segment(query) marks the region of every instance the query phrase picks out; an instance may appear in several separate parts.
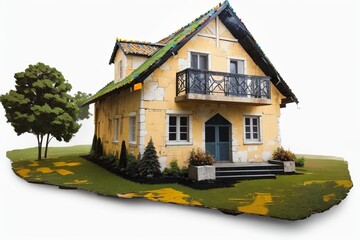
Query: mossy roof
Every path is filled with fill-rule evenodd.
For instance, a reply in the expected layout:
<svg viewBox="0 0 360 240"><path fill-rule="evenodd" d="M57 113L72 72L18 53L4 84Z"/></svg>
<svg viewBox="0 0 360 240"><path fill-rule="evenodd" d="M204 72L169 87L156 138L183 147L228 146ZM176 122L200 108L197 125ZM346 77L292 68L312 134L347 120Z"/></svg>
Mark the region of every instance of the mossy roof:
<svg viewBox="0 0 360 240"><path fill-rule="evenodd" d="M182 47L196 34L212 20L218 15L221 21L225 24L240 43L266 75L271 77L271 81L276 87L286 98L284 102L287 103L294 102L298 103L298 99L271 63L241 20L237 16L227 0L200 16L188 24L156 43L123 40L117 39L109 64L114 63L115 56L118 49L121 47L125 54L138 53L147 53L143 55L149 57L145 62L120 82L111 81L85 102L84 105L93 103L102 98L121 90L132 86L133 84L144 81L151 73ZM152 47L142 51L140 48L145 48L145 46ZM124 44L129 42L129 45Z"/></svg>

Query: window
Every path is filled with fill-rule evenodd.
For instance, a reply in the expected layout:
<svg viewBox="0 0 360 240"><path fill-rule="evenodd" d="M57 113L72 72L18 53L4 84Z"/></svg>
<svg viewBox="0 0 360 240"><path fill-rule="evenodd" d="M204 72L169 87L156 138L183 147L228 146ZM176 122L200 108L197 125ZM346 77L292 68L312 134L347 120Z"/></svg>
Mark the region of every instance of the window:
<svg viewBox="0 0 360 240"><path fill-rule="evenodd" d="M129 119L129 143L135 144L136 142L136 116L130 116Z"/></svg>
<svg viewBox="0 0 360 240"><path fill-rule="evenodd" d="M260 117L256 116L247 116L244 118L245 122L244 128L245 126L244 132L244 136L245 142L252 143L252 142L256 142L260 143L261 142L260 129Z"/></svg>
<svg viewBox="0 0 360 240"><path fill-rule="evenodd" d="M169 115L168 135L168 141L171 142L189 142L189 118L188 116L180 115Z"/></svg>
<svg viewBox="0 0 360 240"><path fill-rule="evenodd" d="M207 54L197 53L193 53L192 51L191 56L191 68L196 69L204 70L208 70L208 56Z"/></svg>
<svg viewBox="0 0 360 240"><path fill-rule="evenodd" d="M114 134L113 141L116 142L118 141L119 131L119 119L120 118L116 117L114 119Z"/></svg>
<svg viewBox="0 0 360 240"><path fill-rule="evenodd" d="M119 65L119 70L120 80L124 79L123 78L123 74L124 76L123 71L123 62L124 61L120 60Z"/></svg>
<svg viewBox="0 0 360 240"><path fill-rule="evenodd" d="M245 70L244 72L245 61L243 60L230 60L230 73L240 74L244 74Z"/></svg>

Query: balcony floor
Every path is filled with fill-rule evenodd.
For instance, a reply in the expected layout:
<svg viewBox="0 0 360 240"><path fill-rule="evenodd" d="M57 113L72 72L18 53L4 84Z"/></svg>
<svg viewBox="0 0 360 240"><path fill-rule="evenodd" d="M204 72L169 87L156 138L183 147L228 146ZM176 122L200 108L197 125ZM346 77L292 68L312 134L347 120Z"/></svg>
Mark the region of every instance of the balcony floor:
<svg viewBox="0 0 360 240"><path fill-rule="evenodd" d="M196 101L207 101L222 102L243 103L255 105L271 105L272 103L272 99L260 98L243 97L231 96L218 95L216 94L212 95L202 94L189 93L184 95L176 96L175 98L175 102Z"/></svg>

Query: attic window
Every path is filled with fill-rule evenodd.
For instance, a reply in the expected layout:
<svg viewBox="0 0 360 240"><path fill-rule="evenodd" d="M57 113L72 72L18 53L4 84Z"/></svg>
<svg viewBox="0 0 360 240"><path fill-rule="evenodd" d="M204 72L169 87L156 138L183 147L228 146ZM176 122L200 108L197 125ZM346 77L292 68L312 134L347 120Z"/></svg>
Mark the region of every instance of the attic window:
<svg viewBox="0 0 360 240"><path fill-rule="evenodd" d="M246 72L244 71L245 61L243 60L231 59L230 62L230 73L239 74L243 74Z"/></svg>
<svg viewBox="0 0 360 240"><path fill-rule="evenodd" d="M122 80L124 75L123 72L123 62L124 61L120 60L119 65L119 70L120 80Z"/></svg>

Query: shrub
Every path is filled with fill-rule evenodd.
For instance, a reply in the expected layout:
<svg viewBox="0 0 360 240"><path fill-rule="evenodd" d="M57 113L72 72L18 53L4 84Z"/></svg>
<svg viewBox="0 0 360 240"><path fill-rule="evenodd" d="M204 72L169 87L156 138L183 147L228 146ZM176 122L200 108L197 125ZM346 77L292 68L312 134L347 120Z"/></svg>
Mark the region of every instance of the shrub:
<svg viewBox="0 0 360 240"><path fill-rule="evenodd" d="M94 135L93 137L90 153L90 157L95 157L96 154L94 153L96 153L97 139L96 135Z"/></svg>
<svg viewBox="0 0 360 240"><path fill-rule="evenodd" d="M295 161L295 166L298 167L303 167L304 165L305 160L304 157L299 157L301 158L297 158Z"/></svg>
<svg viewBox="0 0 360 240"><path fill-rule="evenodd" d="M128 176L135 177L137 176L137 170L139 161L136 158L134 154L131 153L127 155L127 160L126 173Z"/></svg>
<svg viewBox="0 0 360 240"><path fill-rule="evenodd" d="M190 165L199 166L209 165L213 165L215 162L215 161L212 155L208 152L206 152L198 148L196 151L193 149L190 154L189 161Z"/></svg>
<svg viewBox="0 0 360 240"><path fill-rule="evenodd" d="M103 155L99 157L99 163L107 169L113 171L117 168L117 160L116 156L112 155Z"/></svg>
<svg viewBox="0 0 360 240"><path fill-rule="evenodd" d="M103 147L100 137L97 139L95 154L96 155L94 156L98 158L104 155L103 152Z"/></svg>
<svg viewBox="0 0 360 240"><path fill-rule="evenodd" d="M179 177L180 175L180 169L178 165L178 161L175 159L170 162L170 168L168 168L166 167L163 171L163 176L174 177Z"/></svg>
<svg viewBox="0 0 360 240"><path fill-rule="evenodd" d="M119 166L119 170L122 171L126 170L127 162L127 160L126 147L124 139L122 142L121 149L120 157Z"/></svg>
<svg viewBox="0 0 360 240"><path fill-rule="evenodd" d="M152 138L150 138L150 140L145 149L145 150L144 154L139 163L138 169L138 173L140 177L151 178L157 177L161 175L160 166L160 162L159 164L157 153L153 143Z"/></svg>
<svg viewBox="0 0 360 240"><path fill-rule="evenodd" d="M293 153L289 150L284 150L284 148L282 147L278 147L273 153L273 159L277 160L286 161L295 161L296 159L296 157L294 153Z"/></svg>

